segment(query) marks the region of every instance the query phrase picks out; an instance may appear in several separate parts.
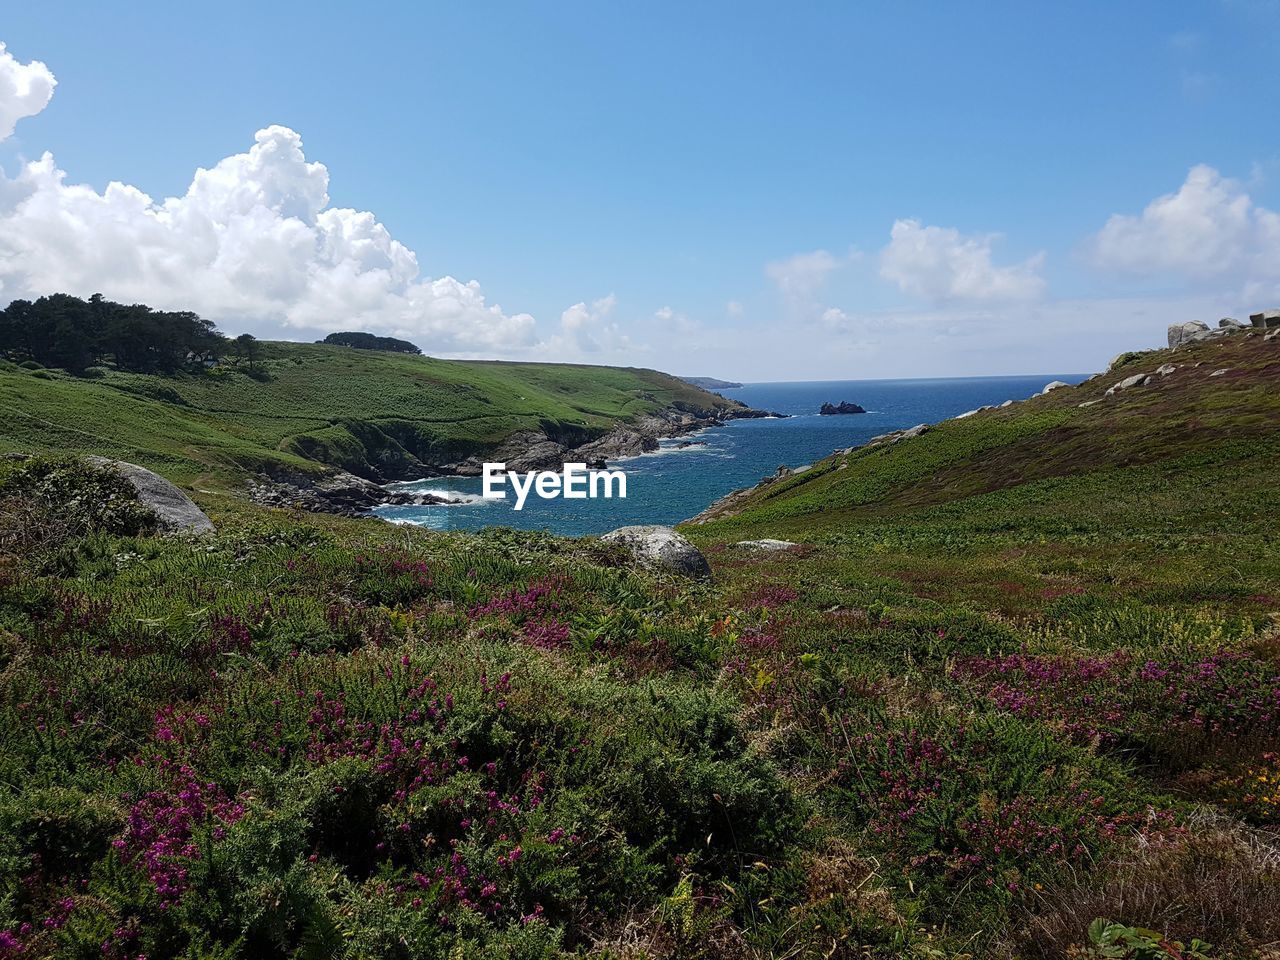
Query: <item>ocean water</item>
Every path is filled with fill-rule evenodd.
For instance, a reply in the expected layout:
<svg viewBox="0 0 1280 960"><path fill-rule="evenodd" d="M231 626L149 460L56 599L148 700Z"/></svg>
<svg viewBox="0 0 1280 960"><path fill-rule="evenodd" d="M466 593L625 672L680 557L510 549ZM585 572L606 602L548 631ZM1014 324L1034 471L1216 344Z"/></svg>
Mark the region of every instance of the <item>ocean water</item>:
<svg viewBox="0 0 1280 960"><path fill-rule="evenodd" d="M610 462L611 469L623 469L628 477L626 499L541 499L531 492L522 510L514 510L515 495L508 484L507 500L481 500L481 478L438 478L402 484L403 489L449 493L460 501L457 505L387 506L375 511L387 520L439 529L473 530L493 525L547 531L570 536L597 534L628 524L674 524L694 516L724 494L754 484L784 465L792 468L814 462L841 448L857 445L878 434L946 419L980 406L1028 398L1053 380L1080 383L1086 375L1051 374L1030 376L939 379L841 381L750 384L721 392L753 407L792 415L786 419L740 420L693 435L664 441L658 452ZM819 416L821 403L857 402L869 412L861 415ZM692 440L696 445L679 450L678 443Z"/></svg>

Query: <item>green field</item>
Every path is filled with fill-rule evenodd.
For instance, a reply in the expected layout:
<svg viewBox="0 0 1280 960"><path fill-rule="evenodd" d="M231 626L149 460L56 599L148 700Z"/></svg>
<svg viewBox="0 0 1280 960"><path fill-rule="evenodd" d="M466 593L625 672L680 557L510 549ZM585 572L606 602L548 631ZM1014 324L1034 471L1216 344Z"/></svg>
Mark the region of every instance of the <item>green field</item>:
<svg viewBox="0 0 1280 960"><path fill-rule="evenodd" d="M213 499L219 533L195 542L146 535L145 517L80 468L5 464L0 484L0 956L372 958L981 958L1274 958L1280 926L1280 342L1236 336L1132 357L1103 377L1004 409L944 423L915 439L841 454L755 492L736 515L682 528L708 555L715 577L705 584L643 571L599 542L502 531L443 535L363 520L267 511L228 496ZM60 391L70 427L85 396L128 399L116 387L34 378L32 390ZM467 365L468 376L541 373L551 394L565 369ZM147 437L113 425L104 405L94 430L123 450ZM1178 370L1107 398L1117 379L1171 362ZM770 554L736 545L758 536L791 539L796 547ZM205 463L173 445L174 464ZM256 396L248 378L225 395Z"/></svg>
<svg viewBox="0 0 1280 960"><path fill-rule="evenodd" d="M0 451L91 453L137 462L187 485L223 490L248 472L315 471L321 463L342 467L367 478L402 476L488 450L516 431L540 430L552 438L579 444L644 414L673 408L704 412L733 407L733 403L653 370L575 365L454 361L315 344L263 343L264 359L253 367L224 365L207 373L155 376L98 369L99 377L75 377L59 371L0 366L0 404L8 413L0 430Z"/></svg>

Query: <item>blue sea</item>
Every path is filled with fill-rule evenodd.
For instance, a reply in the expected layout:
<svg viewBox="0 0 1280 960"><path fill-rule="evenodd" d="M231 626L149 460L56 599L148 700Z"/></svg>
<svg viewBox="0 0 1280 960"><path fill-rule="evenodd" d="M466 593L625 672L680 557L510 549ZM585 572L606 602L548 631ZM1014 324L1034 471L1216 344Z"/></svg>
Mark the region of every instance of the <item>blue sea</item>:
<svg viewBox="0 0 1280 960"><path fill-rule="evenodd" d="M1050 374L1034 376L773 383L750 384L720 391L753 407L792 415L786 419L739 420L692 435L663 441L659 452L609 462L611 469L623 469L628 477L626 499L541 499L531 492L522 511L514 510L514 490L506 500L482 500L480 478L438 478L398 485L406 490L447 492L463 501L455 505L385 506L376 512L387 520L439 529L476 530L490 525L547 531L568 536L599 534L627 524L674 524L696 515L721 496L774 474L779 466L799 467L882 433L946 419L977 407L1028 398L1054 379L1078 384L1086 375ZM861 404L868 412L860 415L819 416L817 411L824 402ZM680 450L679 443L690 441L697 444Z"/></svg>

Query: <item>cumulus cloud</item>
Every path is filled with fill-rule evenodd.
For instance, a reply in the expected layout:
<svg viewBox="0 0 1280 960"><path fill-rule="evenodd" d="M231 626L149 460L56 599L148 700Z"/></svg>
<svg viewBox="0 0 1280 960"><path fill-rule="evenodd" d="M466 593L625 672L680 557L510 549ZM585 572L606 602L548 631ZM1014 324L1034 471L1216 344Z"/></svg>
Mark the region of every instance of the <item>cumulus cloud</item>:
<svg viewBox="0 0 1280 960"><path fill-rule="evenodd" d="M1139 215L1112 215L1090 244L1094 262L1107 269L1141 275L1175 275L1199 280L1236 275L1247 280L1263 281L1280 277L1280 214L1255 205L1242 184L1203 164L1193 167L1177 192L1155 198Z"/></svg>
<svg viewBox="0 0 1280 960"><path fill-rule="evenodd" d="M89 186L70 184L49 153L23 167L12 180L0 173L0 301L61 291L82 295L100 292L112 299L143 302L162 308L195 310L221 324L270 330L273 325L310 331L365 330L413 339L429 352L463 354L517 348L534 341L534 319L527 314L509 315L487 300L479 285L449 277L422 279L415 253L396 240L372 213L328 206L329 173L323 164L306 160L300 136L285 126L260 129L251 148L196 172L186 195L157 202L138 188L113 181L101 194Z"/></svg>
<svg viewBox="0 0 1280 960"><path fill-rule="evenodd" d="M598 353L605 349L614 349L625 344L627 339L610 319L617 304L617 297L612 293L604 297L593 300L589 306L585 301L574 304L561 313L562 339L567 340L580 352L588 354Z"/></svg>
<svg viewBox="0 0 1280 960"><path fill-rule="evenodd" d="M812 252L796 254L790 257L768 263L765 267L765 274L785 297L797 299L808 299L813 297L824 285L832 272L840 265L840 261L828 251L820 249Z"/></svg>
<svg viewBox="0 0 1280 960"><path fill-rule="evenodd" d="M1045 255L1040 253L1019 264L997 267L992 261L992 245L997 235L965 235L955 229L922 224L915 219L899 219L892 226L890 241L880 255L880 276L896 284L904 292L937 302L956 301L1000 301L1033 299L1044 293L1045 283L1040 273Z"/></svg>
<svg viewBox="0 0 1280 960"><path fill-rule="evenodd" d="M57 80L44 62L34 61L23 64L7 51L4 43L0 41L0 142L12 135L19 120L39 113L50 103Z"/></svg>

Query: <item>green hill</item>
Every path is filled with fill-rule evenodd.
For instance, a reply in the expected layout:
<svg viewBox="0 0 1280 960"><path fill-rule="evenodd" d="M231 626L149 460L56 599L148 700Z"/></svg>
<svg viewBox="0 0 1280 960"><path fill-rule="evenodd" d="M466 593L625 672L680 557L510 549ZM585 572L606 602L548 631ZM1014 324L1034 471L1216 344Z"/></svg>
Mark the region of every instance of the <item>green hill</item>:
<svg viewBox="0 0 1280 960"><path fill-rule="evenodd" d="M1182 551L1195 548L1200 536L1267 537L1276 507L1275 469L1280 459L1280 341L1239 334L1176 349L1126 355L1110 372L1026 401L933 425L919 436L870 444L833 455L801 473L763 485L729 503L714 506L691 530L698 538L713 541L769 536L832 544L872 543L879 535L922 541L960 531L987 541L1060 538L1101 543L1133 537L1183 537ZM1151 374L1149 383L1107 394L1116 383L1136 374ZM1259 551L1244 551L1246 565L1263 556ZM1164 375L1154 372L1167 365L1177 368Z"/></svg>
<svg viewBox="0 0 1280 960"><path fill-rule="evenodd" d="M735 404L654 370L559 364L453 361L336 346L270 342L261 344L263 359L253 365L224 365L205 372L155 376L94 368L95 378L0 363L0 405L9 412L0 428L0 451L91 453L137 462L187 484L220 487L248 472L316 471L321 464L338 466L370 479L398 479L490 449L517 431L536 430L564 443L583 443L618 425L673 408L705 415L734 408Z"/></svg>

